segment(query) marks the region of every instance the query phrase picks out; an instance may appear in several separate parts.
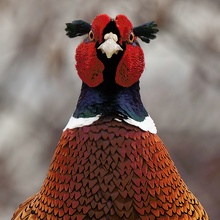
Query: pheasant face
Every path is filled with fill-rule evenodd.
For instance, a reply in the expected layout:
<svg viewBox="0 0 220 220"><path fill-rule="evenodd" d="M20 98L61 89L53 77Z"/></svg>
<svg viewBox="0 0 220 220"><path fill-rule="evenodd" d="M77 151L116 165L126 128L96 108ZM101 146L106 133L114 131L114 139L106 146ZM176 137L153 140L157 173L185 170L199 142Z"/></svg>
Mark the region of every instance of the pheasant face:
<svg viewBox="0 0 220 220"><path fill-rule="evenodd" d="M80 44L76 51L76 62L77 60L76 68L80 77L84 83L91 87L95 87L101 84L105 79L107 83L114 82L123 87L128 87L139 80L144 68L144 57L143 52L136 40L131 22L123 15L118 15L115 19L111 19L108 15L99 15L93 21L87 37L82 44ZM112 73L105 74L104 70L110 68L112 69Z"/></svg>
<svg viewBox="0 0 220 220"><path fill-rule="evenodd" d="M76 50L76 68L79 76L83 82L80 96L75 110L63 132L55 152L46 178L39 192L20 205L14 215L13 220L22 219L31 220L42 219L74 219L87 220L91 219L116 220L122 219L137 220L163 220L180 219L207 220L208 216L201 204L189 190L179 174L164 145L158 136L155 125L142 103L139 91L139 80L144 68L144 54L137 41L137 37L147 43L154 38L157 31L156 25L153 21L137 27L132 27L131 23L125 15L119 15L113 20L108 15L103 14L96 17L91 25L85 21L79 20L67 24L67 35L71 38L83 35L88 35Z"/></svg>

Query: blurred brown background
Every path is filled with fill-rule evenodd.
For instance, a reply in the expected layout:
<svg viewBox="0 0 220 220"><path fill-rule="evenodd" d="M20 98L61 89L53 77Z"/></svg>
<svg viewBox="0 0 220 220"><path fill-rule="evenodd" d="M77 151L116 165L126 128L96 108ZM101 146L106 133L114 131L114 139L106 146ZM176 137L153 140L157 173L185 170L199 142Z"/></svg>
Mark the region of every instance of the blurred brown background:
<svg viewBox="0 0 220 220"><path fill-rule="evenodd" d="M0 0L0 48L0 193L0 220L10 219L12 214L19 204L31 195L38 191L45 177L54 149L63 129L74 109L79 93L81 83L75 71L74 61L75 47L81 42L83 38L70 39L65 36L65 23L77 19L81 19L91 22L97 14L106 13L113 17L120 13L126 14L135 25L139 25L147 21L156 20L159 25L160 31L157 39L148 45L140 42L145 52L146 68L141 81L143 102L157 125L159 135L165 143L183 178L205 207L212 219L219 219L220 209L220 96L220 0L214 0L178 0L141 0L137 1L129 0L92 0L69 0L61 1L55 0L39 1L29 0Z"/></svg>

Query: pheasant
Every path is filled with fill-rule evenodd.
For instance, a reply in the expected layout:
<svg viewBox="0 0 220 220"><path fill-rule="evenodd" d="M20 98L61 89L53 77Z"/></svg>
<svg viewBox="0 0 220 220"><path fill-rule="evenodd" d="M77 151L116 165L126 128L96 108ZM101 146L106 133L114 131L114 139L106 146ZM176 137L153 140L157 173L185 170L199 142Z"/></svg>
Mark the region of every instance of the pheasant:
<svg viewBox="0 0 220 220"><path fill-rule="evenodd" d="M67 35L71 38L87 35L81 44L76 48L76 70L82 81L81 93L75 111L64 129L55 151L45 180L38 193L32 196L19 206L11 219L15 220L58 219L70 220L68 219L85 220L93 219L112 220L128 219L133 220L151 220L156 219L163 220L180 219L205 220L209 219L206 212L198 200L187 187L177 170L163 143L157 134L157 130L153 121L142 103L140 95L139 80L144 70L144 54L136 38L148 43L154 38L158 30L155 22L149 22L137 27L133 27L129 19L124 15L118 15L113 19L104 13L95 17L91 24L80 19L66 24Z"/></svg>

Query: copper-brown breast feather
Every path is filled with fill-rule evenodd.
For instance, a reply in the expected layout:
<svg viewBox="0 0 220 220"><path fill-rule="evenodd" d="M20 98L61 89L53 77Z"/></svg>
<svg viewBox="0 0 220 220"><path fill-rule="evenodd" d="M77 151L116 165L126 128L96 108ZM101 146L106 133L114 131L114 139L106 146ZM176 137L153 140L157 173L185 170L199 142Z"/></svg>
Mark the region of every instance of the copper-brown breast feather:
<svg viewBox="0 0 220 220"><path fill-rule="evenodd" d="M89 126L64 131L59 142L53 157L47 176L39 193L29 199L19 207L12 220L21 219L25 219L29 220L38 219L101 219L109 220L126 219L135 220L142 219L146 220L155 219L163 220L176 219L181 219L204 220L208 219L207 214L199 202L189 190L181 178L168 153L164 145L158 135L143 131L138 128L123 122L119 122L112 119L104 119L96 122Z"/></svg>

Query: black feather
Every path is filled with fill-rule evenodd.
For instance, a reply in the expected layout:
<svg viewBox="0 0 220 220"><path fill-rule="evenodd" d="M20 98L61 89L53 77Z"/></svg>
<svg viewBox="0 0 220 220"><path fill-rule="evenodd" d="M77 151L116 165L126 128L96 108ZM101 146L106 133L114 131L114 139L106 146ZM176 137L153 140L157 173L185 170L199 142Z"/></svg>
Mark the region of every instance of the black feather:
<svg viewBox="0 0 220 220"><path fill-rule="evenodd" d="M151 39L152 40L156 38L156 34L159 30L157 29L157 25L154 21L150 21L152 22L149 22L137 27L134 27L133 30L134 34L137 36L143 41L147 43L149 43Z"/></svg>
<svg viewBox="0 0 220 220"><path fill-rule="evenodd" d="M66 23L66 27L67 26L65 30L66 30L66 35L71 38L78 37L76 36L81 36L86 34L89 33L89 32L91 28L91 24L88 23L82 20L76 20L71 23Z"/></svg>

